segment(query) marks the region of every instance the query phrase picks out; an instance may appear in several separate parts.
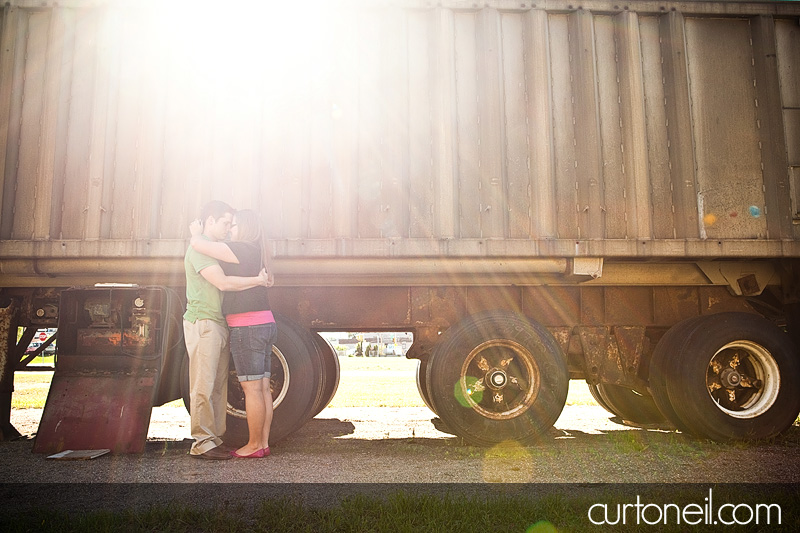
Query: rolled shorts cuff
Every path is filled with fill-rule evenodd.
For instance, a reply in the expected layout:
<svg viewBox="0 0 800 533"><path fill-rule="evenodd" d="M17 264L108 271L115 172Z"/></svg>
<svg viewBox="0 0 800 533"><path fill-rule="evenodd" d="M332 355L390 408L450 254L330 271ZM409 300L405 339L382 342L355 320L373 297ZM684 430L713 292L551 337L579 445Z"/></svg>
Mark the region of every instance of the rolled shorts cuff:
<svg viewBox="0 0 800 533"><path fill-rule="evenodd" d="M238 376L238 381L241 382L250 381L254 381L262 379L267 378L267 379L271 377L271 372L267 372L259 375L250 375Z"/></svg>

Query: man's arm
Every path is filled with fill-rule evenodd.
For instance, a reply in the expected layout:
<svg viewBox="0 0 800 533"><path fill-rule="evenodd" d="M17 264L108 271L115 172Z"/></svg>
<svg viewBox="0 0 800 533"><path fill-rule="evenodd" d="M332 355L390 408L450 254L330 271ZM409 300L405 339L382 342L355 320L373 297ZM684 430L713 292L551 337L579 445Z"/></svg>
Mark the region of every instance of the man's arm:
<svg viewBox="0 0 800 533"><path fill-rule="evenodd" d="M268 287L272 285L272 278L262 269L260 275L255 277L244 277L226 276L219 265L211 265L201 270L200 273L205 279L221 291L240 291L259 286L264 286Z"/></svg>
<svg viewBox="0 0 800 533"><path fill-rule="evenodd" d="M225 242L215 242L202 238L202 224L199 220L195 220L190 224L189 228L191 236L190 245L197 251L212 258L229 263L239 264L239 259Z"/></svg>
<svg viewBox="0 0 800 533"><path fill-rule="evenodd" d="M238 264L240 263L238 258L226 243L222 242L215 242L206 240L199 236L193 236L190 241L190 245L197 251L212 258L229 263Z"/></svg>

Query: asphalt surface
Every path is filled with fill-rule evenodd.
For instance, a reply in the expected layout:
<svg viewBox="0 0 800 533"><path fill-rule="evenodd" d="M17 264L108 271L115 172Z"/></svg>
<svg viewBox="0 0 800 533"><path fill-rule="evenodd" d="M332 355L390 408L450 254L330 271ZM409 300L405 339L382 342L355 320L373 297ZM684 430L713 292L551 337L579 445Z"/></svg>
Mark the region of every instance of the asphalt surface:
<svg viewBox="0 0 800 533"><path fill-rule="evenodd" d="M669 501L678 496L701 502L711 488L718 492L735 491L726 501L780 502L788 512L796 512L800 474L800 427L794 426L782 437L766 444L724 444L702 441L665 429L631 427L609 417L607 412L598 406L567 406L552 430L536 445L523 447L510 443L492 448L470 447L448 432L428 408L328 408L294 434L272 446L272 455L264 459L198 460L187 455L190 446L188 416L183 408L165 407L154 409L143 454L108 455L89 460L54 460L32 452L33 438L0 443L0 524L17 516L41 517L52 511L79 517L89 512L147 511L172 506L209 509L235 509L244 516L254 516L265 500L331 508L352 497L391 498L399 493L485 500L493 497L527 499L562 497L575 502L605 501L612 491L625 501L633 501L641 495L653 501ZM29 435L36 431L41 410L13 410L11 418L17 429Z"/></svg>
<svg viewBox="0 0 800 533"><path fill-rule="evenodd" d="M552 431L534 446L524 447L510 443L489 449L468 446L445 429L428 408L328 408L294 434L273 446L270 458L201 461L187 455L190 444L187 413L181 407L154 408L148 437L143 454L107 455L91 460L56 461L32 452L32 438L0 443L0 479L8 483L437 483L800 483L800 427L794 426L784 436L767 443L746 444L705 442L669 429L632 427L614 419L602 408L594 406L567 406ZM24 434L31 435L36 429L41 410L13 410L12 423Z"/></svg>

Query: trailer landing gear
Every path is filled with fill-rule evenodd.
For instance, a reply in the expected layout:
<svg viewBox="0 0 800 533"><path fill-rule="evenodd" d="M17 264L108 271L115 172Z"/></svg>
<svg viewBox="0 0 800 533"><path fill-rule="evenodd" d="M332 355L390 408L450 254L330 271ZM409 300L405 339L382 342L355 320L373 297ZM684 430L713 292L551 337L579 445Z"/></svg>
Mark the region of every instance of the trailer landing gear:
<svg viewBox="0 0 800 533"><path fill-rule="evenodd" d="M22 436L10 422L11 400L13 390L14 372L16 364L19 360L16 354L16 338L12 334L12 320L14 307L12 298L4 297L0 300L0 441L12 440Z"/></svg>

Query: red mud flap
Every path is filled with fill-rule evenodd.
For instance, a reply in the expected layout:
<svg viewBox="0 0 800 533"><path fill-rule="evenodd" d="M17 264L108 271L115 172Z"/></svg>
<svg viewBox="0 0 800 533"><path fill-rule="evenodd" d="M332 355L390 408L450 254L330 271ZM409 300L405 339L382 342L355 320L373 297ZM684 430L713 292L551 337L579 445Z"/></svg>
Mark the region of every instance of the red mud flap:
<svg viewBox="0 0 800 533"><path fill-rule="evenodd" d="M50 454L69 449L82 450L111 449L113 453L143 453L149 426L156 381L155 373L138 376L121 373L100 374L54 375L32 452Z"/></svg>
<svg viewBox="0 0 800 533"><path fill-rule="evenodd" d="M116 453L138 453L143 452L149 426L152 407L180 397L180 392L161 389L163 375L175 374L168 368L178 367L182 357L174 357L169 354L184 354L180 323L182 307L170 291L162 287L96 287L62 291L59 309L59 337L55 370L33 449L35 453L53 454L66 450L86 450L109 449ZM171 380L164 380L163 385L169 385Z"/></svg>

